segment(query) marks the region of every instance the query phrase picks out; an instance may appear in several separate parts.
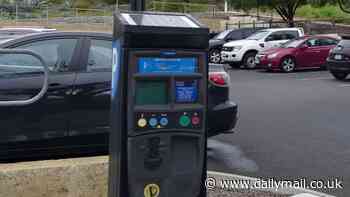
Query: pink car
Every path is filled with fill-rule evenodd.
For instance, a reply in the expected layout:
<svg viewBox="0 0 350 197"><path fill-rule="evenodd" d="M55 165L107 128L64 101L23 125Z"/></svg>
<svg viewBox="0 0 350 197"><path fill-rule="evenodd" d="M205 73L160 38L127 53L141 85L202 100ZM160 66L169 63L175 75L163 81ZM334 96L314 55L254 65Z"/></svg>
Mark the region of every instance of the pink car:
<svg viewBox="0 0 350 197"><path fill-rule="evenodd" d="M332 49L336 46L339 41L338 39L328 36L305 36L288 42L284 44L280 47L267 50L261 52L257 54L256 58L256 62L259 67L269 70L276 71L291 72L297 69L318 68L326 68L326 61L330 51Z"/></svg>

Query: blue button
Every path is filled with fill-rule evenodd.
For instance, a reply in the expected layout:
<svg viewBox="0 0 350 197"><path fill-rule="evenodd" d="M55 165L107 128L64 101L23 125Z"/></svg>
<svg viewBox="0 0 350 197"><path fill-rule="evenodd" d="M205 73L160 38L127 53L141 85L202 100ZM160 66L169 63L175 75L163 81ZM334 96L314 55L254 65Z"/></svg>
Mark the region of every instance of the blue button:
<svg viewBox="0 0 350 197"><path fill-rule="evenodd" d="M168 119L164 117L160 119L160 123L163 127L164 126L168 125Z"/></svg>
<svg viewBox="0 0 350 197"><path fill-rule="evenodd" d="M153 127L155 127L158 123L157 119L155 118L151 118L149 121L149 125Z"/></svg>

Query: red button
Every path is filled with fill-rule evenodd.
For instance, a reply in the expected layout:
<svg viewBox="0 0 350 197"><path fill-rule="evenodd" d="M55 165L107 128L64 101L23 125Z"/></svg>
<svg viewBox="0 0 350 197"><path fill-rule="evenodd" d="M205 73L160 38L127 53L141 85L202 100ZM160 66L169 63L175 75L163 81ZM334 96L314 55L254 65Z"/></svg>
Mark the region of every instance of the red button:
<svg viewBox="0 0 350 197"><path fill-rule="evenodd" d="M200 122L200 118L198 117L192 117L192 124L194 125L198 125Z"/></svg>

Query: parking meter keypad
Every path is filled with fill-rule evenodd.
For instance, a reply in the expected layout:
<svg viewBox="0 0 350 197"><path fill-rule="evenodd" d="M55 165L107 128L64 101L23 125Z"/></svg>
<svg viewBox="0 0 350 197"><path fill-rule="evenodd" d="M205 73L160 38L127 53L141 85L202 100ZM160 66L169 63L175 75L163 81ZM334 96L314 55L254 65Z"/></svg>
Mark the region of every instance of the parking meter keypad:
<svg viewBox="0 0 350 197"><path fill-rule="evenodd" d="M151 132L152 130L173 129L184 129L182 128L197 130L201 130L203 126L201 121L202 117L202 111L189 111L187 112L163 112L165 113L160 112L156 113L148 112L139 112L135 113L135 130L138 132Z"/></svg>

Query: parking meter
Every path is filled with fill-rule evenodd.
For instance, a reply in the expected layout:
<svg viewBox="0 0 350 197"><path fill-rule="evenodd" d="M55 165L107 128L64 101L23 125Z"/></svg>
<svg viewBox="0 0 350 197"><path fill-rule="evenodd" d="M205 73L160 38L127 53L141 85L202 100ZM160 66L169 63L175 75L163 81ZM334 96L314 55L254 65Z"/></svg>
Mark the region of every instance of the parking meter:
<svg viewBox="0 0 350 197"><path fill-rule="evenodd" d="M206 196L204 181L206 176L207 80L208 71L207 62L208 36L209 30L189 15L181 14L141 12L126 12L124 13L115 13L114 22L112 101L110 148L110 164L109 197L172 197L187 197Z"/></svg>

